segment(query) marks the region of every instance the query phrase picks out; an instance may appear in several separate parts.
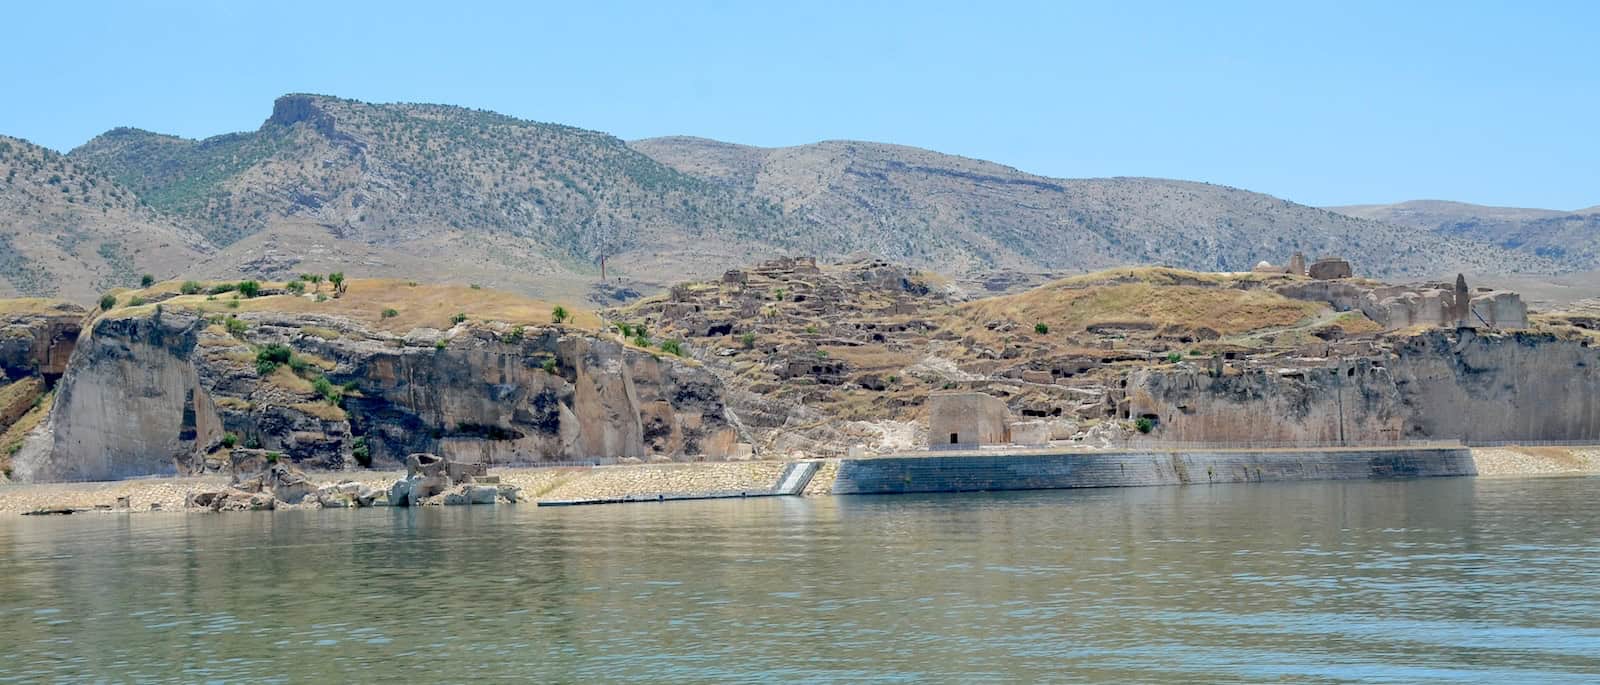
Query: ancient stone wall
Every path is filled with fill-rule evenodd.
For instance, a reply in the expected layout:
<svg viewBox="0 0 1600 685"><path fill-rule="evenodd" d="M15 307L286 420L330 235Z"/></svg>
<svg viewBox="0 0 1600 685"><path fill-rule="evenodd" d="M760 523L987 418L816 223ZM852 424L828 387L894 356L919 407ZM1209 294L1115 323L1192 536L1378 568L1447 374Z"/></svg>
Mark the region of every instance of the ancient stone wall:
<svg viewBox="0 0 1600 685"><path fill-rule="evenodd" d="M1470 450L1462 448L1417 449L1338 449L1275 451L1145 451L965 456L915 456L841 461L832 491L836 494L879 494L1021 490L1314 480L1337 480L1476 475Z"/></svg>
<svg viewBox="0 0 1600 685"><path fill-rule="evenodd" d="M931 393L928 400L930 448L946 448L956 446L968 447L980 445L1001 444L1011 441L1008 430L1009 410L1004 402L981 393Z"/></svg>

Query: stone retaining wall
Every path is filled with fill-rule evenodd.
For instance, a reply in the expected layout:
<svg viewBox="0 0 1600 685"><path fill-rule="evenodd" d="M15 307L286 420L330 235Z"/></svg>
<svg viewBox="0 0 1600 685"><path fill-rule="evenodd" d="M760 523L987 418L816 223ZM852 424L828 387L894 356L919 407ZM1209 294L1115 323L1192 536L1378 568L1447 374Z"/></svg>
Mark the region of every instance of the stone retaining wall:
<svg viewBox="0 0 1600 685"><path fill-rule="evenodd" d="M916 456L842 460L832 490L833 494L875 494L1080 488L1308 480L1328 480L1477 475L1471 450L1463 448L1411 448L1407 449L1351 449L1159 452L1153 451L955 456Z"/></svg>

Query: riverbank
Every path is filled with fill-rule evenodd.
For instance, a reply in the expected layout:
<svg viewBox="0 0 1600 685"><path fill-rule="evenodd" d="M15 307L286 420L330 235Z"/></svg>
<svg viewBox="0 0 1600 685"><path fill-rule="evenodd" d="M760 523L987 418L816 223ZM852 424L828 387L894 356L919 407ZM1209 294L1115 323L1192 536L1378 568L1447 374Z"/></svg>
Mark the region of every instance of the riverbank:
<svg viewBox="0 0 1600 685"><path fill-rule="evenodd" d="M503 483L519 487L525 501L606 499L656 494L766 489L772 487L787 463L783 462L704 462L681 464L622 465L585 468L495 468L492 473ZM143 478L109 482L0 485L0 515L13 515L46 508L117 511L119 498L126 498L132 511L182 512L189 493L221 487L228 479L218 476L175 478ZM1508 447L1471 449L1471 454L1480 477L1520 477L1600 474L1600 446L1586 447ZM308 473L319 485L352 481L383 488L404 476L404 471L355 471ZM839 460L826 460L804 492L808 496L830 495L839 470Z"/></svg>

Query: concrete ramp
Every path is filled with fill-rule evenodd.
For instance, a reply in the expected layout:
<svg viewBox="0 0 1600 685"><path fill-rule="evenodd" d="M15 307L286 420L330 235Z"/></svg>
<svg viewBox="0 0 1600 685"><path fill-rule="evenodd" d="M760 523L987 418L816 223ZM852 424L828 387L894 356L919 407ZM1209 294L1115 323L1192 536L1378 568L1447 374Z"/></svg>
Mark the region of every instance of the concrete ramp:
<svg viewBox="0 0 1600 685"><path fill-rule="evenodd" d="M801 495L806 487L818 471L820 463L812 461L791 463L778 478L778 482L773 491L774 495Z"/></svg>

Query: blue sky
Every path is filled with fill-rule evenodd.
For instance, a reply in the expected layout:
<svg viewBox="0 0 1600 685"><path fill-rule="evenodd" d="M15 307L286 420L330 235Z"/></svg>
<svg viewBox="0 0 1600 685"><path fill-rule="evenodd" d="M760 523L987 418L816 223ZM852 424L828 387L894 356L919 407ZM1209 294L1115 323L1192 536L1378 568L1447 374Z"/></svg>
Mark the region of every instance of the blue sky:
<svg viewBox="0 0 1600 685"><path fill-rule="evenodd" d="M0 131L64 151L113 126L130 125L194 138L255 128L269 115L272 98L287 92L318 92L372 101L424 101L463 105L606 131L628 139L681 133L769 147L846 138L900 143L1002 162L1034 173L1062 177L1133 175L1192 179L1248 188L1315 205L1435 198L1570 210L1600 203L1600 3L1353 2L1191 3L766 2L516 3L302 2L279 0L269 3L26 2L10 6L0 62Z"/></svg>

